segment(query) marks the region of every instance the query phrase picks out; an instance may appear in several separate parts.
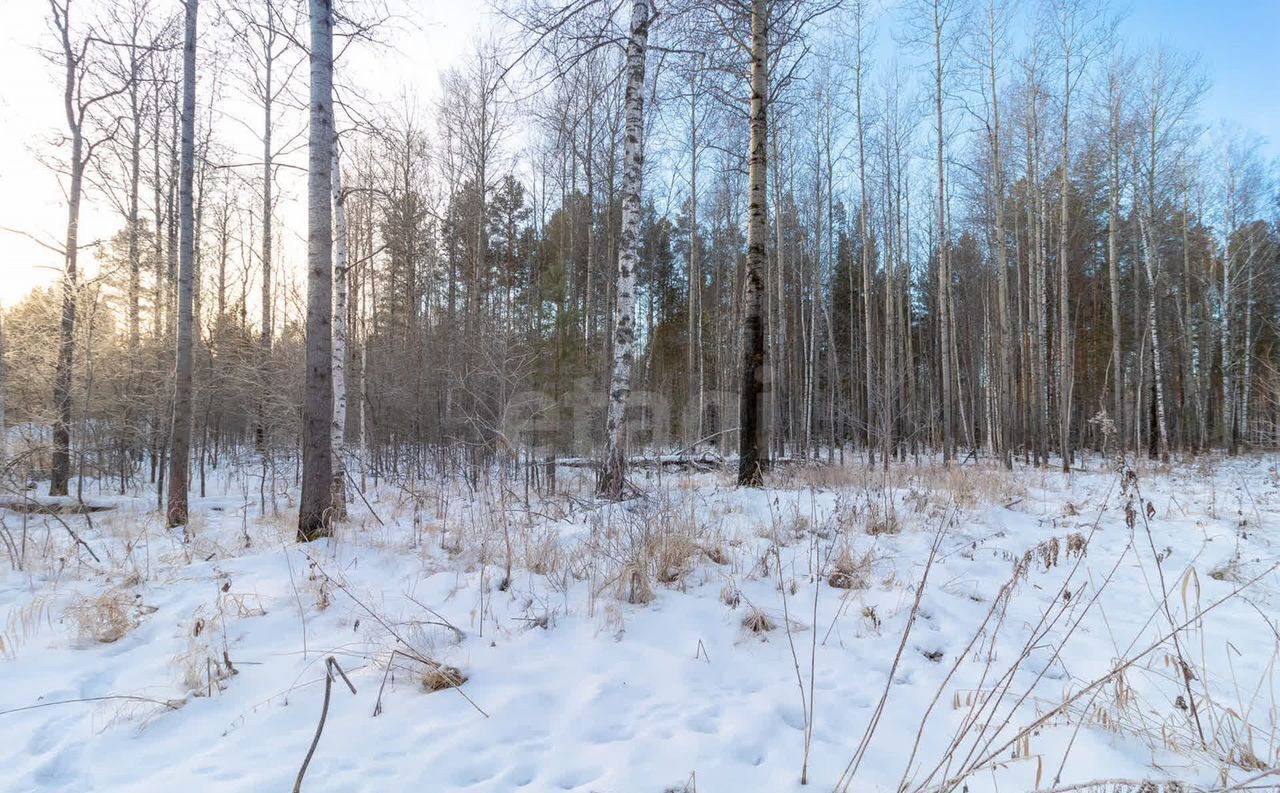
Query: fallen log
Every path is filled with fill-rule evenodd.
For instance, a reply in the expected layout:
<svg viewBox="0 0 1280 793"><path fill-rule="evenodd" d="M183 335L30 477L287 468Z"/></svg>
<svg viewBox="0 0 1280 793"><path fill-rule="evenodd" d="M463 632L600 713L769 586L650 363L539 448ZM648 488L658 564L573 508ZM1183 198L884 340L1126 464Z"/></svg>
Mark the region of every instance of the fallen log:
<svg viewBox="0 0 1280 793"><path fill-rule="evenodd" d="M64 500L54 498L44 499L26 498L24 499L0 499L0 508L21 514L42 515L80 515L105 511L115 509L115 505L105 504L91 504L70 499Z"/></svg>

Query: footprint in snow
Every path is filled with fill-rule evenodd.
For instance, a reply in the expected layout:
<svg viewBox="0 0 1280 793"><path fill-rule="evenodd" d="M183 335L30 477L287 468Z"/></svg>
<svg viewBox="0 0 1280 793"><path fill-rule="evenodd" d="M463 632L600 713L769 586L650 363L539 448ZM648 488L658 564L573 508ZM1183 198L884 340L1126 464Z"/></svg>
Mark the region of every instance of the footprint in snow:
<svg viewBox="0 0 1280 793"><path fill-rule="evenodd" d="M535 772L533 768L527 764L521 763L512 768L506 777L506 782L513 787L523 787L533 783L535 776Z"/></svg>
<svg viewBox="0 0 1280 793"><path fill-rule="evenodd" d="M598 768L579 767L575 769L570 769L559 775L555 783L560 789L571 790L585 785L598 778L602 774Z"/></svg>

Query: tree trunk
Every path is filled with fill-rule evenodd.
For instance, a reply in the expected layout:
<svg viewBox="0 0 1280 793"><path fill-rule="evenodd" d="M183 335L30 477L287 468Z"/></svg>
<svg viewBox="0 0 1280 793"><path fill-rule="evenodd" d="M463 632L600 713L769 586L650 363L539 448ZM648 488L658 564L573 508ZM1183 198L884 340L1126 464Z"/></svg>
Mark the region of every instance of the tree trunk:
<svg viewBox="0 0 1280 793"><path fill-rule="evenodd" d="M344 454L347 412L346 353L348 330L348 232L345 209L345 196L342 185L338 139L335 133L333 144L331 168L332 196L335 231L334 293L332 350L333 411L332 428L333 482L333 503L334 519L346 519L346 474Z"/></svg>
<svg viewBox="0 0 1280 793"><path fill-rule="evenodd" d="M141 159L141 116L142 110L138 93L139 59L137 48L131 48L129 54L131 84L129 89L130 111L129 164L128 227L128 249L129 277L127 289L127 317L130 359L130 365L136 365L140 338L139 315L141 268L141 256L139 248L139 203Z"/></svg>
<svg viewBox="0 0 1280 793"><path fill-rule="evenodd" d="M1152 352L1152 372L1154 396L1154 411L1156 422L1156 447L1161 461L1167 463L1169 459L1169 449L1162 372L1162 353L1158 332L1157 297L1156 280L1158 269L1153 261L1155 253L1150 224L1140 219L1143 227L1140 232L1142 239L1144 267L1148 283L1148 318Z"/></svg>
<svg viewBox="0 0 1280 793"><path fill-rule="evenodd" d="M1250 249L1246 263L1244 279L1245 284L1242 353L1243 370L1239 386L1240 400L1237 437L1242 440L1247 450L1249 446L1250 396L1252 384L1252 347L1253 343L1252 326L1254 263L1257 253L1256 229L1250 229L1249 238Z"/></svg>
<svg viewBox="0 0 1280 793"><path fill-rule="evenodd" d="M762 274L766 266L767 206L767 111L769 84L768 75L768 0L752 0L751 82L749 170L748 235L745 272L740 404L739 461L738 482L740 486L762 486L764 460L761 454L760 408L764 390L764 284Z"/></svg>
<svg viewBox="0 0 1280 793"><path fill-rule="evenodd" d="M192 423L194 247L195 241L193 194L196 69L195 61L198 7L198 0L185 0L185 31L183 51L183 85L179 174L179 266L175 364L175 383L167 516L169 528L186 524L188 516L188 480Z"/></svg>
<svg viewBox="0 0 1280 793"><path fill-rule="evenodd" d="M1233 294L1232 283L1233 258L1231 240L1234 219L1231 210L1232 195L1229 189L1224 204L1224 250L1222 268L1221 305L1219 310L1220 324L1222 399L1222 443L1232 455L1237 450L1233 431L1234 401L1232 349L1233 343L1230 320ZM1228 173L1228 185L1232 176Z"/></svg>
<svg viewBox="0 0 1280 793"><path fill-rule="evenodd" d="M1117 440L1122 451L1128 445L1123 416L1124 372L1122 353L1122 328L1120 302L1120 277L1118 244L1120 179L1119 175L1120 143L1120 109L1116 98L1110 96L1108 171L1108 227L1107 248L1111 311L1112 339L1111 352L1113 371L1113 423ZM1113 92L1118 90L1117 77L1111 77L1113 83L1110 87Z"/></svg>
<svg viewBox="0 0 1280 793"><path fill-rule="evenodd" d="M686 414L689 420L689 426L685 428L687 441L691 443L701 440L703 436L703 398L704 384L702 367L703 359L701 340L701 304L702 278L699 259L698 192L697 180L698 172L698 133L699 127L698 110L697 80L701 64L701 55L694 57L690 80L690 169L689 220L688 285L687 308L688 318L687 361L689 381ZM696 416L689 416L691 410L696 410Z"/></svg>
<svg viewBox="0 0 1280 793"><path fill-rule="evenodd" d="M1073 353L1071 316L1069 302L1069 272L1068 251L1070 182L1069 177L1070 156L1069 118L1071 89L1071 62L1069 49L1065 55L1064 74L1064 101L1061 122L1060 205L1060 217L1058 255L1059 275L1058 306L1058 347L1057 370L1059 441L1063 472L1070 472L1072 457L1070 430L1071 426Z"/></svg>
<svg viewBox="0 0 1280 793"><path fill-rule="evenodd" d="M998 441L995 446L1006 469L1012 470L1011 448L1013 403L1012 390L1013 365L1011 333L1009 325L1008 268L1004 207L1005 199L1004 191L1000 112L998 100L997 63L1000 56L1000 27L1002 23L996 5L988 5L988 82L991 98L991 144L993 174L994 234L997 298L997 318L996 327L998 351L997 379L998 397L996 404Z"/></svg>
<svg viewBox="0 0 1280 793"><path fill-rule="evenodd" d="M613 338L613 359L606 430L606 447L598 484L598 495L615 500L622 497L626 475L626 409L631 390L631 372L634 356L635 325L634 314L636 271L639 261L642 181L643 176L645 63L649 26L652 20L648 0L633 0L626 64L624 156L621 190L622 217L620 227Z"/></svg>
<svg viewBox="0 0 1280 793"><path fill-rule="evenodd" d="M331 317L332 313L332 234L331 169L333 150L332 109L332 0L310 0L311 43L310 58L311 93L310 100L308 191L308 264L306 332L305 337L306 363L302 425L302 489L299 508L298 541L306 542L328 535L331 509L332 462L331 457L331 426L333 414Z"/></svg>
<svg viewBox="0 0 1280 793"><path fill-rule="evenodd" d="M55 22L59 27L65 63L64 107L71 144L70 177L68 189L68 214L64 247L65 265L62 282L62 301L58 348L53 387L53 398L55 410L52 438L50 496L67 496L70 471L70 428L72 416L71 393L77 292L78 225L85 165L83 133L83 115L78 114L76 105L80 79L78 57L70 39L69 4L60 10L55 6Z"/></svg>
<svg viewBox="0 0 1280 793"><path fill-rule="evenodd" d="M869 467L874 465L874 453L871 439L875 413L874 407L876 398L874 377L873 336L871 300L872 270L869 247L868 198L866 179L865 127L862 106L864 64L863 59L864 7L860 2L855 8L855 56L854 75L855 97L855 117L857 128L859 196L859 225L861 272L862 277L861 300L863 312L864 338L864 377L866 441ZM880 393L882 430L888 432L883 424L888 395ZM887 445L887 439L882 437L882 443Z"/></svg>
<svg viewBox="0 0 1280 793"><path fill-rule="evenodd" d="M275 36L273 0L265 0L267 13L263 60L263 128L262 143L263 147L261 241L261 294L258 375L260 379L255 434L255 446L265 457L267 450L267 406L269 398L269 371L273 337L272 271L274 238L273 233L273 185L274 169L272 141L274 92L273 77Z"/></svg>
<svg viewBox="0 0 1280 793"><path fill-rule="evenodd" d="M939 347L940 365L943 461L949 464L955 452L954 445L952 412L953 354L950 290L950 266L948 225L946 207L943 115L943 83L942 38L945 21L938 1L933 2L933 20L935 60L934 69L937 190L938 231L937 274L940 342Z"/></svg>

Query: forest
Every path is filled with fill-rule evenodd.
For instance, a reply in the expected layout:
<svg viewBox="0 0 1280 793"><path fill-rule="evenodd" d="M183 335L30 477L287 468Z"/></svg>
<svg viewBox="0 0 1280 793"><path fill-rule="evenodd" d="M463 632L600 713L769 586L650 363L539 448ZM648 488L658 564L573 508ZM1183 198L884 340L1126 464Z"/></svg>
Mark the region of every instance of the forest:
<svg viewBox="0 0 1280 793"><path fill-rule="evenodd" d="M29 464L63 495L72 476L118 479L119 488L198 474L247 449L264 458L297 458L309 430L341 468L482 470L498 464L525 467L540 487L554 487L557 458L590 458L605 479L629 457L708 450L742 460L744 482L777 460L864 458L872 466L930 453L1069 467L1079 451L1156 454L1273 446L1279 432L1275 367L1278 190L1262 137L1226 122L1204 122L1196 106L1208 83L1193 52L1131 50L1115 38L1116 11L1096 2L928 2L878 15L868 2L610 6L594 2L500 7L508 38L477 38L441 77L437 100L373 106L343 73L343 58L378 58L398 17L373 3L333 10L334 58L317 65L306 7L279 1L209 6L209 22L185 46L182 14L147 0L50 7L69 99L55 170L69 192L62 279L5 311L5 421L28 430ZM75 236L81 201L103 202L118 214L117 233L87 245ZM330 112L331 144L316 140L320 111ZM326 251L313 250L318 223L334 228ZM326 95L315 94L320 67L333 79ZM244 128L225 134L227 112Z"/></svg>
<svg viewBox="0 0 1280 793"><path fill-rule="evenodd" d="M155 609L182 608L180 698L111 694L156 705L148 719L248 685L268 668L236 667L302 625L301 667L272 666L247 707L303 673L324 681L324 711L410 667L427 691L457 689L463 699L432 698L433 725L489 717L504 662L480 659L491 629L532 658L525 629L596 632L572 639L587 654L564 668L531 667L536 680L585 674L576 664L620 664L598 636L668 638L648 602L679 597L673 631L697 660L757 650L796 744L761 761L772 776L752 778L747 759L604 758L594 773L529 771L535 789L791 789L812 777L837 790L1262 790L1279 764L1271 598L1280 594L1270 528L1280 513L1280 130L1250 129L1206 110L1211 80L1200 52L1128 39L1124 8L1105 0L492 0L477 28L445 29L453 59L413 72L428 16L417 0L46 0L41 40L57 125L47 140L31 142L61 200L48 228L9 228L58 262L56 275L0 310L0 536L13 584L0 656L43 680L38 654L17 651L57 623L78 626L80 642L130 647L161 627ZM77 759L34 768L17 789L138 781ZM1072 729L1148 748L1097 749L1124 758L1079 784ZM817 714L871 709L861 742L830 734ZM697 698L709 683L672 660L676 688L652 697ZM459 766L440 789L516 789ZM330 757L310 787L364 790ZM339 632L379 626L346 672ZM827 642L882 634L901 643L839 655ZM880 720L895 683L922 675L909 703ZM1227 664L1239 663L1257 688L1226 698ZM877 730L897 732L906 753L867 754ZM212 606L174 580L224 580ZM717 704L755 690L750 679L719 680ZM170 771L170 782L214 784L195 765ZM1102 623L1136 598L1153 616ZM1162 722L1134 698L1180 703ZM728 629L698 610L746 610ZM27 697L0 699L0 731ZM958 636L933 647L916 620ZM323 714L294 791L299 791L326 722Z"/></svg>

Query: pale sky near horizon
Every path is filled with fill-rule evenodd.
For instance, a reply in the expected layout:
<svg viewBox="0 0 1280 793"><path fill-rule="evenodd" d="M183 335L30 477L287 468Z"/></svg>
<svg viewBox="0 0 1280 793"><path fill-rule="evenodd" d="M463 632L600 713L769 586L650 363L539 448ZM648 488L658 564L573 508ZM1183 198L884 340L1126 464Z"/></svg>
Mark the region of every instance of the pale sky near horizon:
<svg viewBox="0 0 1280 793"><path fill-rule="evenodd" d="M0 0L0 18L7 22L0 34L0 305L12 305L33 288L53 282L63 265L59 256L2 227L16 228L58 246L65 226L65 198L60 180L37 158L66 156L50 146L65 127L61 107L60 75L37 51L53 42L47 25L48 4L43 0ZM1268 156L1280 157L1280 99L1274 85L1280 73L1280 49L1275 40L1280 30L1280 0L1133 0L1117 34L1131 51L1162 42L1185 52L1197 52L1212 84L1200 107L1202 120L1211 124L1226 118L1263 137ZM458 58L484 28L490 12L481 0L396 0L403 19L393 51L380 54L394 65L372 90L391 101L406 87L416 87L423 96L433 96L441 69ZM90 197L82 217L82 241L110 236L121 224L115 213ZM103 0L80 0L81 15ZM92 254L81 256L92 273Z"/></svg>

